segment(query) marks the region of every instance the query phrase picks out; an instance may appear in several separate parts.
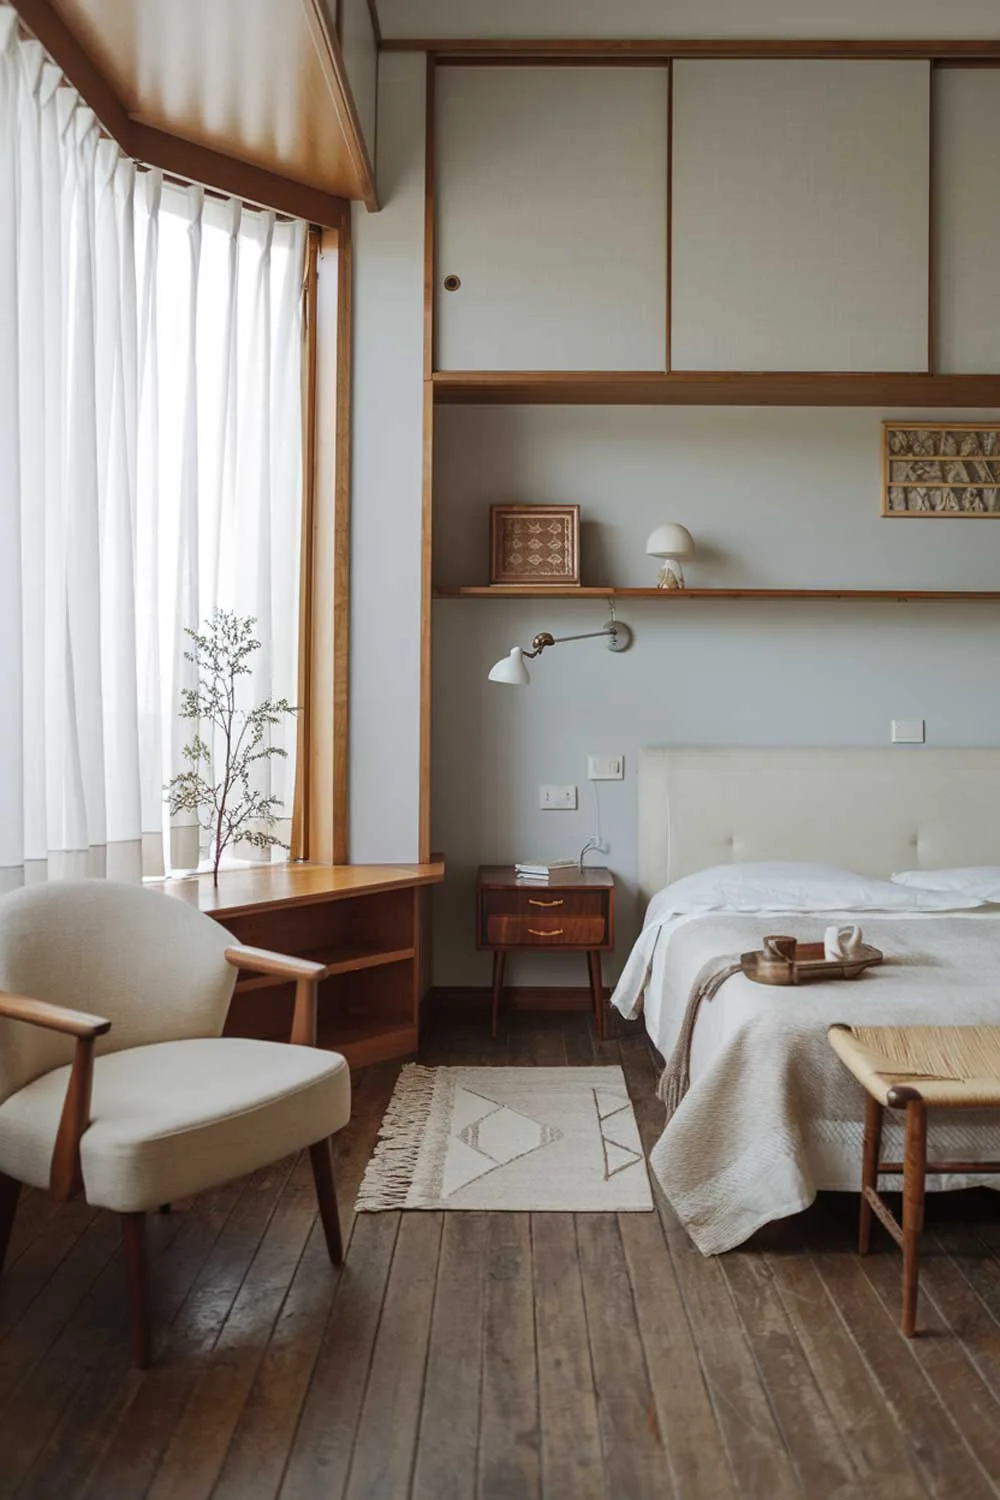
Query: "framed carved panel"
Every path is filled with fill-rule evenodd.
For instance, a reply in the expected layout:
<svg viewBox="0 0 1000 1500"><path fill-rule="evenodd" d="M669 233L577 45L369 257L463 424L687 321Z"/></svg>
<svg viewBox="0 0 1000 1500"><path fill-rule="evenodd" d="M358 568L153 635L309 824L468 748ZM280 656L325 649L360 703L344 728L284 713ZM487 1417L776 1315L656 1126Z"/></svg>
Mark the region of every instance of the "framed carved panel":
<svg viewBox="0 0 1000 1500"><path fill-rule="evenodd" d="M580 506L573 504L491 505L490 585L528 585L533 583L571 588L580 586Z"/></svg>
<svg viewBox="0 0 1000 1500"><path fill-rule="evenodd" d="M911 423L888 421L882 423L882 515L892 517L983 518L1000 517L1000 424L948 422Z"/></svg>

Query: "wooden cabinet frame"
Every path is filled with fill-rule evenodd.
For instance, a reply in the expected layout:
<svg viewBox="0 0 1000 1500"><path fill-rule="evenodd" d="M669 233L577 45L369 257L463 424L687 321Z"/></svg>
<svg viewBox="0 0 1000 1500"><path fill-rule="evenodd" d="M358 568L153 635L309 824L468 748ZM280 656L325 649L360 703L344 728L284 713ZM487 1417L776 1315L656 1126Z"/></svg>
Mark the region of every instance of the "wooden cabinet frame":
<svg viewBox="0 0 1000 1500"><path fill-rule="evenodd" d="M1000 67L1000 41L967 39L858 41L636 40L501 40L406 39L382 42L384 50L427 52L424 287L425 379L433 385L432 403L747 404L995 406L1000 403L1000 376L993 374L937 375L935 355L934 274L935 270L934 81L938 66ZM670 341L672 280L673 60L699 58L905 59L930 61L930 126L927 138L931 164L928 200L928 346L925 371L672 371ZM440 371L435 358L435 81L437 66L508 65L622 66L666 63L670 71L668 95L668 162L666 260L666 323L662 371Z"/></svg>

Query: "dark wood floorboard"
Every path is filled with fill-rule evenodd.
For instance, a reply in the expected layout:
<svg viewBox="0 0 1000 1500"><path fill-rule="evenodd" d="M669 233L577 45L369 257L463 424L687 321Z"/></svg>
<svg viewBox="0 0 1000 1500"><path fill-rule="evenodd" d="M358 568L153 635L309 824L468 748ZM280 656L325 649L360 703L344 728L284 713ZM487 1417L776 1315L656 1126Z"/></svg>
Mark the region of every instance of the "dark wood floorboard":
<svg viewBox="0 0 1000 1500"><path fill-rule="evenodd" d="M1000 1201L990 1192L930 1198L917 1340L899 1335L900 1256L881 1231L864 1261L854 1254L856 1198L827 1194L803 1216L768 1228L729 1256L703 1259L658 1191L653 1214L353 1213L354 1198L399 1070L384 1063L355 1075L353 1120L333 1146L346 1254L341 1270L331 1267L317 1216L307 1156L281 1163L150 1221L157 1361L144 1375L131 1369L117 1220L78 1201L58 1207L36 1191L23 1195L0 1288L0 1500L529 1500L1000 1500ZM599 1042L588 1014L503 1012L495 1040L484 1010L440 1016L427 1026L420 1060L431 1066L622 1066L647 1152L663 1125L655 1089L660 1063L639 1029L613 1017Z"/></svg>

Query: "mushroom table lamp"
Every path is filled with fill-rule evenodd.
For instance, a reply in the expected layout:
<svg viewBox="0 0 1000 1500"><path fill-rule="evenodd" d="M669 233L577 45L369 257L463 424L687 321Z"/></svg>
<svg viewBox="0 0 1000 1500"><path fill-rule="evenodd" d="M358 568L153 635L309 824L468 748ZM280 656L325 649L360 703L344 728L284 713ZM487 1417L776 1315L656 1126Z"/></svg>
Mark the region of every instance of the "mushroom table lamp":
<svg viewBox="0 0 1000 1500"><path fill-rule="evenodd" d="M657 587L661 589L683 589L685 585L682 569L680 565L681 560L695 555L695 544L690 532L682 525L675 523L666 523L657 527L646 542L646 553L664 560L658 576Z"/></svg>

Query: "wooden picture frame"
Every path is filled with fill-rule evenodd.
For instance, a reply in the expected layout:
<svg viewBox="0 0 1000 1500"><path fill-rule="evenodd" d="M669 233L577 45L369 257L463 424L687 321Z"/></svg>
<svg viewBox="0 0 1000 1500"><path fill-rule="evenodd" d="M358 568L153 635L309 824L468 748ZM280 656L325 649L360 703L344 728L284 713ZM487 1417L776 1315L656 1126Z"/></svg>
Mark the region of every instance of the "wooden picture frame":
<svg viewBox="0 0 1000 1500"><path fill-rule="evenodd" d="M505 504L490 506L490 586L522 586L534 584L571 588L580 588L580 507L576 504Z"/></svg>
<svg viewBox="0 0 1000 1500"><path fill-rule="evenodd" d="M1000 518L1000 423L886 421L882 422L882 515L886 517L947 518Z"/></svg>

